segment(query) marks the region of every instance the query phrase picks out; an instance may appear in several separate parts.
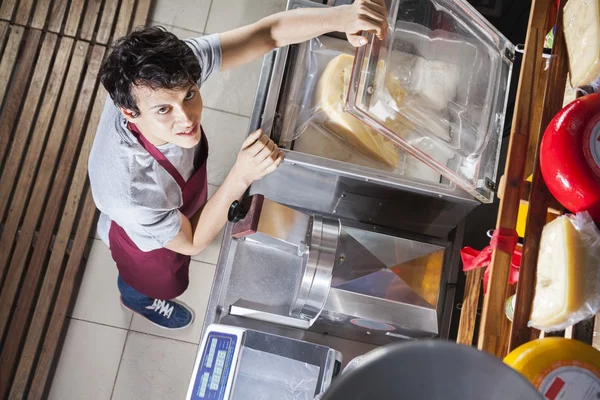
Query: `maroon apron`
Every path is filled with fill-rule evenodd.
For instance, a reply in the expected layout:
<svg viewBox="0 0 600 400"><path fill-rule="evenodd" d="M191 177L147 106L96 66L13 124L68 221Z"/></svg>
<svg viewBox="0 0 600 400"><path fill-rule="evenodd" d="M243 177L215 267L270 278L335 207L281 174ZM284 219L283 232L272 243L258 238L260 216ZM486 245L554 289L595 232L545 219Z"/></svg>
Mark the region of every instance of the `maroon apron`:
<svg viewBox="0 0 600 400"><path fill-rule="evenodd" d="M170 300L180 295L187 289L189 282L189 272L190 256L180 254L165 248L158 249L147 252L141 251L128 236L122 227L113 221L109 231L109 238L110 250L119 270L120 275L123 281L141 293L153 298L164 300ZM142 135L134 124L129 124L129 128L140 143L165 170L175 179L182 191L183 205L178 209L189 219L207 202L207 181L206 162L208 155L208 145L204 132L201 128L201 145L197 149L194 160L194 173L186 182L178 171L162 153Z"/></svg>

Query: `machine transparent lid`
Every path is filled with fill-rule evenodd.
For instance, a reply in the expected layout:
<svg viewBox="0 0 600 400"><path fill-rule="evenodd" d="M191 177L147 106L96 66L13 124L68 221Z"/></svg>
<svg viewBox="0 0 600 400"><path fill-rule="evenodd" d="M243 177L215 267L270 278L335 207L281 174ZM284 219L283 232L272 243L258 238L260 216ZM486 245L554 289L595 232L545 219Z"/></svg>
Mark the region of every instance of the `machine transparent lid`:
<svg viewBox="0 0 600 400"><path fill-rule="evenodd" d="M438 171L484 203L492 202L493 198L514 50L514 46L464 0L387 0L389 30L383 41L370 34L368 44L357 49L346 104L347 111L369 125L395 144Z"/></svg>

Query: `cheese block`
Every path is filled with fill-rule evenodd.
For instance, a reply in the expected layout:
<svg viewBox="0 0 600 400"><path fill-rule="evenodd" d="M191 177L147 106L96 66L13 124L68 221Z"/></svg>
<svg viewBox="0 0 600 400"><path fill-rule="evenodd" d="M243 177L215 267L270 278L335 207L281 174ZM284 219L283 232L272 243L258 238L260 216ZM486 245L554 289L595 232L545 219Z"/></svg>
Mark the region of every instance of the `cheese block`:
<svg viewBox="0 0 600 400"><path fill-rule="evenodd" d="M520 346L505 357L504 362L520 373L531 382L546 399L568 399L595 400L600 392L600 352L592 347L576 340L554 337L550 337L532 341Z"/></svg>
<svg viewBox="0 0 600 400"><path fill-rule="evenodd" d="M393 168L397 167L400 159L399 151L395 145L381 134L375 131L358 119L345 111L345 106L354 57L347 54L341 54L329 62L319 80L316 92L316 102L327 117L325 124L326 128L339 136L355 149L368 156L384 163ZM402 99L406 94L400 87L393 87L393 94L399 103Z"/></svg>
<svg viewBox="0 0 600 400"><path fill-rule="evenodd" d="M550 330L555 326L567 323L571 315L582 307L586 297L586 284L587 252L578 232L567 216L561 216L544 227L541 238L537 269L537 278L531 318L531 325L537 328Z"/></svg>
<svg viewBox="0 0 600 400"><path fill-rule="evenodd" d="M569 0L564 8L564 33L569 59L570 74L571 86L578 87L591 84L594 80L600 76L600 0Z"/></svg>

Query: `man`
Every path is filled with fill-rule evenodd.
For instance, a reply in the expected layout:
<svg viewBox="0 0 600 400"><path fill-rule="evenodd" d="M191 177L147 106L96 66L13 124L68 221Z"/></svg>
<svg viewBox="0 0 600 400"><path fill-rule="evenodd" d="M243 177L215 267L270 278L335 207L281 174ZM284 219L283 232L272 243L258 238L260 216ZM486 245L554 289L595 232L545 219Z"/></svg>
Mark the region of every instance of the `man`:
<svg viewBox="0 0 600 400"><path fill-rule="evenodd" d="M282 162L283 154L274 143L259 130L251 134L244 143L233 168L218 191L207 201L206 162L209 148L201 126L202 102L198 87L214 72L233 68L255 60L275 48L301 42L331 31L344 31L354 46L366 44L362 31L370 31L382 38L387 28L384 0L357 0L354 4L330 8L297 9L269 16L253 24L222 33L184 41L158 27L137 30L116 42L101 68L101 81L109 94L89 159L89 173L94 200L101 213L97 232L108 246L119 270L118 286L124 307L145 317L153 324L168 329L183 329L193 322L193 311L174 299L187 289L190 256L202 252L225 226L229 206L244 193L253 182L274 171Z"/></svg>

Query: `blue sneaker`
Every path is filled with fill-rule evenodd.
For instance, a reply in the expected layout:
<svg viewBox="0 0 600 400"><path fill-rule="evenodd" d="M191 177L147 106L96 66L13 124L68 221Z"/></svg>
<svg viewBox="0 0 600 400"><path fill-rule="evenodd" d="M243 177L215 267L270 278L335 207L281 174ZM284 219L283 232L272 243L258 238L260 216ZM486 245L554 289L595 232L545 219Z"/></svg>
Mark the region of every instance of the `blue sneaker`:
<svg viewBox="0 0 600 400"><path fill-rule="evenodd" d="M121 303L123 307L145 318L154 325L164 329L175 330L183 329L191 325L194 319L194 314L192 310L181 302L174 300L164 300L154 299L152 304L139 308L127 305L121 295Z"/></svg>

